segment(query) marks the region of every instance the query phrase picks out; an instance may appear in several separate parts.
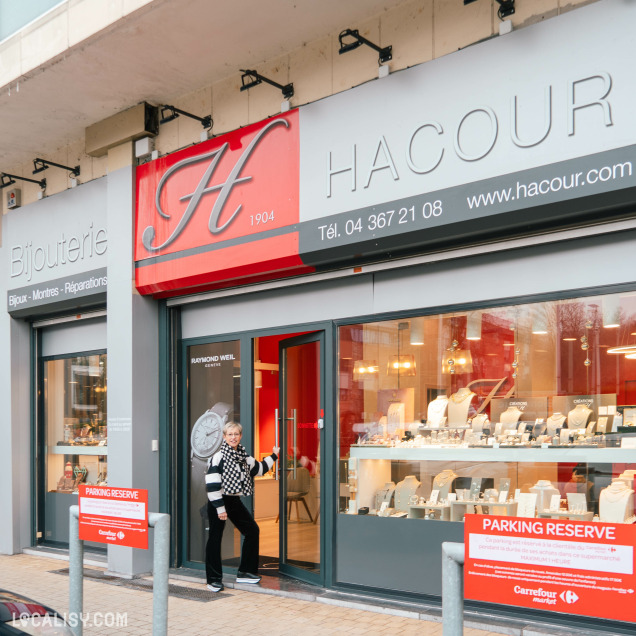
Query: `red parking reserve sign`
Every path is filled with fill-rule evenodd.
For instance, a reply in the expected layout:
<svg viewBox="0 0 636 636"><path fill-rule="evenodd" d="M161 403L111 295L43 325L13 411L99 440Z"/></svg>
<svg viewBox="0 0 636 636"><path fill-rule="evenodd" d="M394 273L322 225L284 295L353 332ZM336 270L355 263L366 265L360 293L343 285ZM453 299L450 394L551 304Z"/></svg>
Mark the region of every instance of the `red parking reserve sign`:
<svg viewBox="0 0 636 636"><path fill-rule="evenodd" d="M97 542L143 549L148 549L148 491L144 489L121 488L106 486L94 486L82 485L79 491L79 536L80 540Z"/></svg>

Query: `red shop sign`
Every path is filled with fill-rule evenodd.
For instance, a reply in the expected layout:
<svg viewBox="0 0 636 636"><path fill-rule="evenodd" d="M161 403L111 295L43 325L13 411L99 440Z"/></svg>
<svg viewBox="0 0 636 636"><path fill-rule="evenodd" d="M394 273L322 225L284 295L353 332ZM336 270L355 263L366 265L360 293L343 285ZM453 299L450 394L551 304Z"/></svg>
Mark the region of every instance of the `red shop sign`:
<svg viewBox="0 0 636 636"><path fill-rule="evenodd" d="M307 271L298 254L299 190L299 151L298 110L284 114L232 132L139 166L136 179L137 198L135 252L137 289L142 293L159 294L175 290L209 286L231 281L235 283L276 275Z"/></svg>
<svg viewBox="0 0 636 636"><path fill-rule="evenodd" d="M636 618L635 592L636 588L635 561L636 529L634 525L552 519L543 519L481 515L474 514L465 516L465 597L469 599L594 617L633 622Z"/></svg>
<svg viewBox="0 0 636 636"><path fill-rule="evenodd" d="M79 490L79 538L83 540L144 549L148 549L148 491L144 489L119 488L104 486L92 486L82 485Z"/></svg>

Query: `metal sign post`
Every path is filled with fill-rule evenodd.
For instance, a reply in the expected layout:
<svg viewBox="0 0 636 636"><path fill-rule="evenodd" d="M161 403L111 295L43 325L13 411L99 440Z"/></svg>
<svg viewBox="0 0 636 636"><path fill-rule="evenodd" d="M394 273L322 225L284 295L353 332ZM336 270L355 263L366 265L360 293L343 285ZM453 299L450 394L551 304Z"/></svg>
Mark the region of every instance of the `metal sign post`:
<svg viewBox="0 0 636 636"><path fill-rule="evenodd" d="M167 636L168 613L169 577L169 565L170 515L162 513L148 513L148 526L155 528L153 546L153 636ZM82 614L83 610L83 567L84 541L79 539L79 505L70 506L69 545L69 616L75 636L83 636Z"/></svg>

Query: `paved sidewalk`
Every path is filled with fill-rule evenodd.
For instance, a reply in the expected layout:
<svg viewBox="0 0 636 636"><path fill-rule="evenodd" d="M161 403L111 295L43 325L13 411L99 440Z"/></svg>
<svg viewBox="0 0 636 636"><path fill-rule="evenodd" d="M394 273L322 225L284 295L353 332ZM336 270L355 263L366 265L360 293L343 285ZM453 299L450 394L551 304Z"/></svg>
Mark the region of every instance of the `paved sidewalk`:
<svg viewBox="0 0 636 636"><path fill-rule="evenodd" d="M173 596L169 598L169 635L208 636L214 633L238 634L261 633L278 636L316 633L325 636L344 634L391 634L427 636L442 636L442 625L438 622L408 618L308 601L235 589L229 589L218 595L205 592L202 596L209 601L189 600ZM121 587L85 578L84 587L84 612L88 619L83 633L87 636L150 635L152 628L152 592ZM54 608L61 613L68 612L68 577L55 572L67 567L69 562L45 557L22 554L10 556L0 555L0 587L29 596ZM205 584L171 580L171 585L177 584L192 591L205 591ZM494 632L465 628L464 636L489 636ZM126 625L105 626L117 620L116 612L126 617Z"/></svg>

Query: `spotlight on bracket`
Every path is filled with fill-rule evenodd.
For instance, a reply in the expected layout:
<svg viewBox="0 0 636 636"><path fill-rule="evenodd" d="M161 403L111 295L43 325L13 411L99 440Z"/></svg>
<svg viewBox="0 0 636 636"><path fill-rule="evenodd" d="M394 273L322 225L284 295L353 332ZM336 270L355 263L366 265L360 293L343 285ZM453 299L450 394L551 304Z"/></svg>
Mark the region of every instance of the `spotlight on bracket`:
<svg viewBox="0 0 636 636"><path fill-rule="evenodd" d="M358 30L346 29L338 35L340 44L339 54L343 54L353 50L364 44L370 47L379 53L379 64L382 64L392 60L392 45L382 48L376 45L360 35ZM353 38L353 41L344 42L345 38Z"/></svg>
<svg viewBox="0 0 636 636"><path fill-rule="evenodd" d="M43 191L46 187L46 179L38 180L40 181L27 178L2 172L0 175L0 189L4 189L4 188L14 184L16 179L19 180L38 184Z"/></svg>
<svg viewBox="0 0 636 636"><path fill-rule="evenodd" d="M211 129L213 122L211 115L200 117L177 108L171 105L165 105L161 107L161 118L159 122L161 125L172 121L182 115L198 121L201 123L204 129Z"/></svg>
<svg viewBox="0 0 636 636"><path fill-rule="evenodd" d="M500 6L498 10L498 17L503 20L515 13L515 0L496 0Z"/></svg>
<svg viewBox="0 0 636 636"><path fill-rule="evenodd" d="M495 0L500 5L498 11L498 17L503 20L515 13L515 0ZM464 0L464 5L466 5L476 1L477 0Z"/></svg>
<svg viewBox="0 0 636 636"><path fill-rule="evenodd" d="M80 173L80 166L71 167L60 164L39 158L33 160L34 169L32 174L37 174L46 170L52 166L69 171L69 175L71 178L75 178L79 177Z"/></svg>
<svg viewBox="0 0 636 636"><path fill-rule="evenodd" d="M240 69L243 74L241 77L241 84L240 91L244 91L264 82L279 89L282 92L284 99L289 100L294 94L294 90L293 83L282 85L271 80L263 76L256 71L250 70Z"/></svg>

